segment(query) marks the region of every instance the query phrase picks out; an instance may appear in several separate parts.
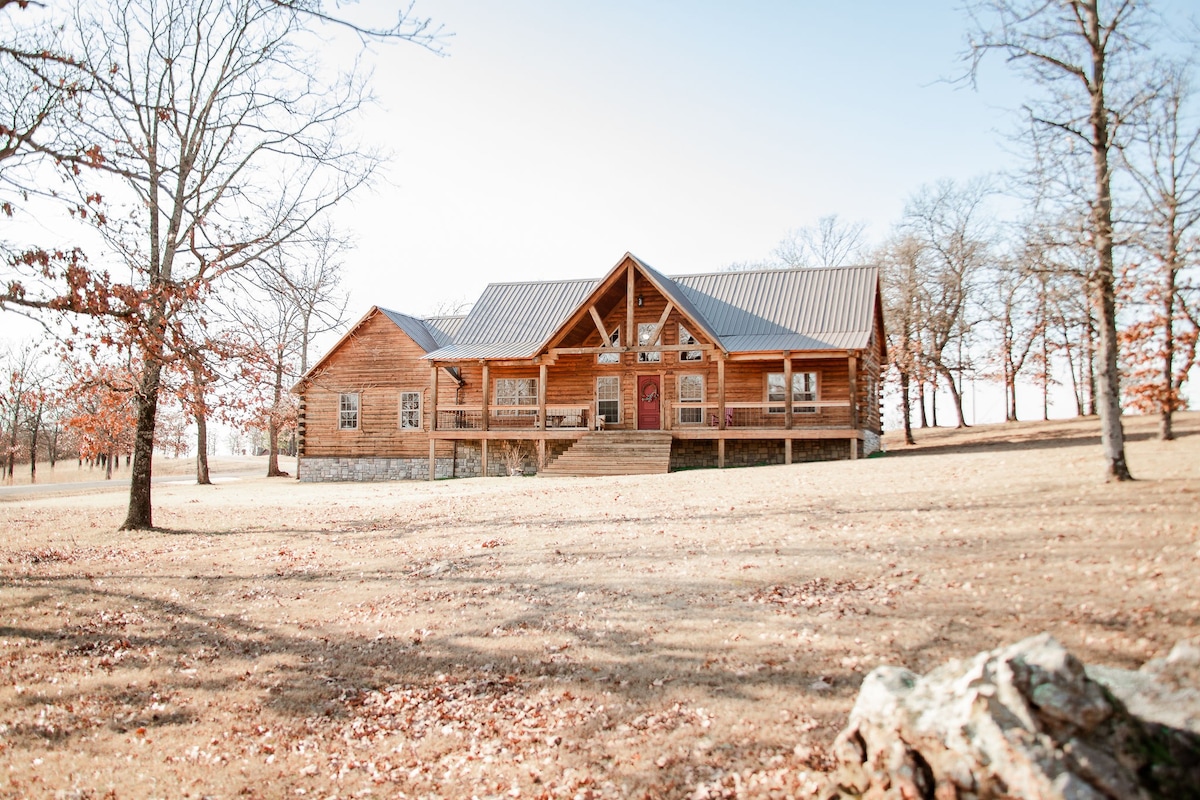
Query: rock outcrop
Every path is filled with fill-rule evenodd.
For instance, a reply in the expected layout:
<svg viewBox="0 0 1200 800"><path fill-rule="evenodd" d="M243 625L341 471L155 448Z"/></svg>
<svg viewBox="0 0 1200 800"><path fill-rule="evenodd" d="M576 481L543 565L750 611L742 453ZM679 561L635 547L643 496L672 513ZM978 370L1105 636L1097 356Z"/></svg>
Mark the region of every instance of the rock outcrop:
<svg viewBox="0 0 1200 800"><path fill-rule="evenodd" d="M1083 665L1052 637L1044 634L995 651L982 653L967 662L953 661L922 677L901 668L879 667L866 677L847 726L834 745L839 765L823 797L963 799L1022 798L1045 800L1101 800L1105 798L1200 798L1200 736L1181 728L1171 714L1131 714L1118 691L1090 678ZM1145 682L1130 680L1142 701L1154 695ZM1131 672L1117 678L1148 675Z"/></svg>

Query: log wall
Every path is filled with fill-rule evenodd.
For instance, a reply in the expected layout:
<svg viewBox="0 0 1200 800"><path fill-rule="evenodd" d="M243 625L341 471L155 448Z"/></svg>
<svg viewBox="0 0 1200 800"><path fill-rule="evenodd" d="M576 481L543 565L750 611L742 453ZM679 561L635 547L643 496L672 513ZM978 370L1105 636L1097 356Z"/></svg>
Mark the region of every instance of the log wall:
<svg viewBox="0 0 1200 800"><path fill-rule="evenodd" d="M389 456L398 458L429 457L428 432L432 416L429 363L420 359L425 352L383 314L376 313L365 321L332 353L319 372L311 377L301 389L304 416L300 455L307 457ZM401 391L419 391L422 395L422 430L404 430L400 428L400 395ZM339 430L339 398L342 393L357 393L359 397L359 427L352 430ZM437 453L438 457L450 455L450 445L442 442ZM443 373L438 382L453 385L453 381Z"/></svg>

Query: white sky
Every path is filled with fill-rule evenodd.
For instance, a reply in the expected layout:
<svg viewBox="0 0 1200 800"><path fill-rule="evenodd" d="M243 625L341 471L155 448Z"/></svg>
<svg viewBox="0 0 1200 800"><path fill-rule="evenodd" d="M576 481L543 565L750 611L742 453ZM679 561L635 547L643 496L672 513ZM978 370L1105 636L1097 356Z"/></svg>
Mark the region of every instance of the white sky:
<svg viewBox="0 0 1200 800"><path fill-rule="evenodd" d="M476 298L487 282L601 276L629 250L669 275L717 270L733 262L764 259L787 231L832 213L867 222L870 239L878 242L900 215L906 198L922 185L945 177L962 180L1015 166L1014 146L1003 138L1027 89L997 61L986 66L977 92L945 81L960 74L967 22L956 0L829 2L822 0L761 0L734 5L712 0L609 0L603 3L538 0L418 0L415 11L452 31L444 59L404 42L369 47L378 104L361 123L363 138L392 152L385 179L340 210L339 222L358 243L345 262L351 320L375 304L418 315ZM1003 418L1002 397L980 398L979 421ZM330 61L353 57L359 44L330 36ZM341 11L368 16L398 4L365 0ZM29 331L8 313L0 321L0 339ZM1073 406L1064 395L1055 413L1073 414ZM1184 0L1166 6L1188 10Z"/></svg>
<svg viewBox="0 0 1200 800"><path fill-rule="evenodd" d="M453 30L445 59L403 44L372 49L379 106L367 121L372 138L394 151L387 184L357 198L342 218L359 242L346 270L352 310L360 312L375 303L411 313L428 313L447 300L474 299L488 281L601 276L629 250L668 274L717 270L732 262L765 258L790 228L807 225L830 213L869 223L872 237L880 237L900 214L905 198L922 184L944 177L962 179L1003 169L1010 160L998 130L1010 124L1003 107L1017 104L1013 84L1000 69L990 70L981 93L939 82L959 72L965 22L951 0L901 3L755 2L658 2L554 3L529 0L422 0L417 9Z"/></svg>

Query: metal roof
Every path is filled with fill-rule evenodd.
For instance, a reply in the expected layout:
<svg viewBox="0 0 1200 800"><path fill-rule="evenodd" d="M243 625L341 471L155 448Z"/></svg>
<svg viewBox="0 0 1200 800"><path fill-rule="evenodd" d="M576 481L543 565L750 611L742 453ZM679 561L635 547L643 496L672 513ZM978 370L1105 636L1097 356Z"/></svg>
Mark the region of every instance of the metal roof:
<svg viewBox="0 0 1200 800"><path fill-rule="evenodd" d="M878 267L868 266L738 271L668 277L630 256L688 317L704 328L702 332L728 352L796 351L861 349L868 346L874 320ZM384 311L433 357L439 360L530 358L597 287L600 279L490 284L466 316L420 319Z"/></svg>
<svg viewBox="0 0 1200 800"><path fill-rule="evenodd" d="M460 344L452 344L426 356L426 358L441 360L509 359L518 359L531 358L536 355L543 340L536 341Z"/></svg>
<svg viewBox="0 0 1200 800"><path fill-rule="evenodd" d="M411 339L427 353L439 348L438 337L433 329L424 320L380 307L379 310L406 333Z"/></svg>
<svg viewBox="0 0 1200 800"><path fill-rule="evenodd" d="M878 268L871 266L736 271L674 277L675 282L717 334L728 352L789 349L849 349L866 347L872 330ZM778 346L786 341L795 341L795 346ZM789 335L800 335L800 339L788 340Z"/></svg>
<svg viewBox="0 0 1200 800"><path fill-rule="evenodd" d="M586 298L598 283L597 279L489 284L463 321L452 344L433 354L437 359L485 358L530 358L545 340Z"/></svg>
<svg viewBox="0 0 1200 800"><path fill-rule="evenodd" d="M439 347L444 347L453 344L465 318L465 313L455 315L432 316L424 319L425 324L430 330Z"/></svg>

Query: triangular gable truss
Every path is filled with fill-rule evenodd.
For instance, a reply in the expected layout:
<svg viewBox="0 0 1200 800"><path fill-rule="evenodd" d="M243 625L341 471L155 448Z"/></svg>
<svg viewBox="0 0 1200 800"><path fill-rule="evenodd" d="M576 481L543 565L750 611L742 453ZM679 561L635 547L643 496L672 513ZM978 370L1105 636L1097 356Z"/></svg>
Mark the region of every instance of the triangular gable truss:
<svg viewBox="0 0 1200 800"><path fill-rule="evenodd" d="M708 349L721 348L720 339L673 281L654 270L628 251L538 350L539 354L548 354L552 357L561 352L600 352L611 349L609 345L611 332L607 329L596 303L625 281L625 321L627 345L618 351L636 350L633 324L635 303L635 282L638 273L666 299L667 304L649 341L659 341L666 323L672 311L677 311L687 322L689 329L707 338L713 344L692 346L688 349ZM601 348L561 348L561 344L569 334L586 321L589 316L598 331L601 343Z"/></svg>

